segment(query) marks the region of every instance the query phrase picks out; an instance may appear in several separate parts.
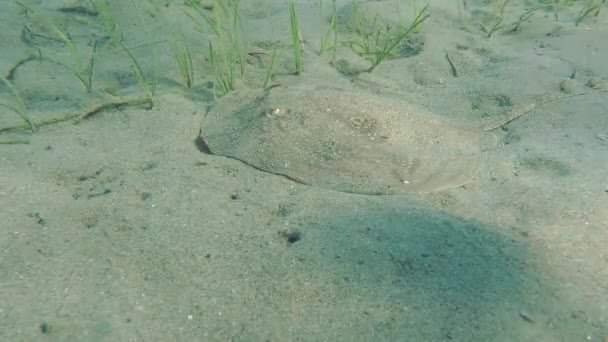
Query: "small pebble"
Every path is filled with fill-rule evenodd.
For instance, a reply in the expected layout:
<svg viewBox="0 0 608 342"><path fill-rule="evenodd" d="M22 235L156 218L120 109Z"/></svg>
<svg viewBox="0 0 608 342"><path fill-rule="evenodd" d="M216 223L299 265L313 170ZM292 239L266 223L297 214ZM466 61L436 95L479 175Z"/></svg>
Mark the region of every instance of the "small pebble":
<svg viewBox="0 0 608 342"><path fill-rule="evenodd" d="M572 94L575 93L576 83L574 80L570 79L565 79L561 81L559 86L560 90L561 91L568 94Z"/></svg>
<svg viewBox="0 0 608 342"><path fill-rule="evenodd" d="M302 239L302 233L299 231L293 231L291 232L281 232L281 234L287 241L290 244L296 243Z"/></svg>
<svg viewBox="0 0 608 342"><path fill-rule="evenodd" d="M528 313L521 311L518 313L521 318L525 321L529 323L534 323L534 321Z"/></svg>

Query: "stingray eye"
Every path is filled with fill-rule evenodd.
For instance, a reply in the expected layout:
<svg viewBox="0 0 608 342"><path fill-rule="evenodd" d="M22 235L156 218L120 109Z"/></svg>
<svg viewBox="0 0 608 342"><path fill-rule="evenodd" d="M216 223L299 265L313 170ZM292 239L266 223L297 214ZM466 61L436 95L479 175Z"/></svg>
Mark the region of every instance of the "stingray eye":
<svg viewBox="0 0 608 342"><path fill-rule="evenodd" d="M286 117L289 112L289 110L284 110L278 106L270 111L270 116L278 118L281 118Z"/></svg>

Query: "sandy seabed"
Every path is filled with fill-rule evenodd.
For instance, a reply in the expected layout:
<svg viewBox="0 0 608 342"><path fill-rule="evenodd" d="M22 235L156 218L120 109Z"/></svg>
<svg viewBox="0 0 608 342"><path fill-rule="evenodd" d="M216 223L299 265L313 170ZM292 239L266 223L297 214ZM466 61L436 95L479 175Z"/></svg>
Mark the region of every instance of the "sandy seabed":
<svg viewBox="0 0 608 342"><path fill-rule="evenodd" d="M197 139L208 111L220 95L209 63L207 35L187 15L183 1L119 1L106 7L148 80L156 79L151 110L137 101L146 95L131 69L132 61L122 49L95 43L109 23L85 1L24 1L37 13L27 13L12 1L0 3L0 68L25 103L38 130L30 132L16 113L0 106L0 341L608 341L608 92L608 8L574 25L585 0L559 10L557 19L550 8L540 8L514 33L506 27L490 36L479 27L495 23L493 4L468 0L466 8L451 0L431 1L427 19L398 58L386 59L371 74L363 71L370 63L344 44L319 54L320 41L327 33L332 12L330 1L299 1L296 6L304 48L304 71L294 76L287 5L281 0L240 1L247 55L246 73L236 81L237 89L261 87L274 46L283 46L271 83L275 86L316 85L403 98L436 115L473 126L523 108L534 109L492 131L493 142L484 151L480 172L465 185L431 193L378 196L346 193L298 183L231 158L206 154ZM97 48L90 93L68 67L79 70L69 47L50 30L47 21L59 23L85 57ZM363 18L411 19L411 1L360 1ZM186 88L173 56L172 43L183 34L191 44L195 77L193 88ZM351 1L336 1L341 41L353 36ZM535 1L509 4L505 23L515 22ZM0 103L18 105L11 88L1 85Z"/></svg>

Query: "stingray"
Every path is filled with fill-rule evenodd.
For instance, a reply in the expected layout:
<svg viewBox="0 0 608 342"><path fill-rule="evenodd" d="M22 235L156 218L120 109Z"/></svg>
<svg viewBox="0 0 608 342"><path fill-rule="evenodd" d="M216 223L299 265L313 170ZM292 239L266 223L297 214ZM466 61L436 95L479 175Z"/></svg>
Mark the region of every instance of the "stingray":
<svg viewBox="0 0 608 342"><path fill-rule="evenodd" d="M479 172L483 153L481 146L481 133L473 130L459 129L457 125L446 118L432 113L418 106L402 100L359 91L335 88L311 89L300 87L276 87L268 91L245 90L231 93L219 99L202 120L200 137L208 153L236 159L260 170L282 176L303 184L350 193L382 195L431 192L461 186L471 181Z"/></svg>

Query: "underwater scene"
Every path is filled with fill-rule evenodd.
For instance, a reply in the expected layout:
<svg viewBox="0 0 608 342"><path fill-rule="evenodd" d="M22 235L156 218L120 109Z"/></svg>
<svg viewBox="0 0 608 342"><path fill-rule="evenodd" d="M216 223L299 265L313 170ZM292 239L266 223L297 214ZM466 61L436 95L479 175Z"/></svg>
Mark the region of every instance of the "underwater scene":
<svg viewBox="0 0 608 342"><path fill-rule="evenodd" d="M608 0L4 0L0 7L0 341L579 341L608 342Z"/></svg>

